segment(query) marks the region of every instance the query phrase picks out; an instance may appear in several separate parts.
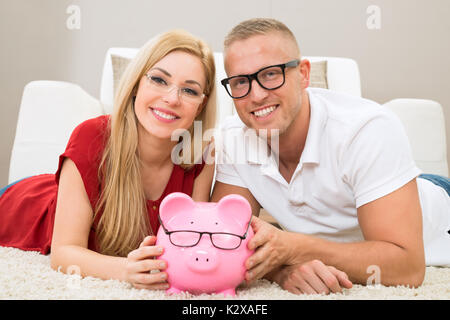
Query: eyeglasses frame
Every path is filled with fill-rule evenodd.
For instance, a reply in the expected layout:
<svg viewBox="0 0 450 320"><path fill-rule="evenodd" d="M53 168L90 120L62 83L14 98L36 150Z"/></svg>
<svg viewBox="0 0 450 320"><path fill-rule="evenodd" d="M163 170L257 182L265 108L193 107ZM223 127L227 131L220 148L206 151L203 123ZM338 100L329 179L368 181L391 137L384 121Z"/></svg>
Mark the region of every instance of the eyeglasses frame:
<svg viewBox="0 0 450 320"><path fill-rule="evenodd" d="M225 250L235 250L241 246L243 240L245 240L251 223L251 217L250 219L247 226L246 230L243 236L237 235L237 234L222 232L205 232L190 230L180 230L168 231L163 224L159 214L158 215L158 220L163 229L164 233L169 236L169 240L174 246L181 247L192 247L196 246L200 242L203 235L204 234L208 234L210 239L211 244L216 248L218 249ZM200 234L198 240L195 244L187 246L183 246L174 244L171 239L170 235L177 232L192 232ZM239 244L239 245L234 248L223 248L216 246L212 240L212 235L214 234L223 234L235 236L239 237L241 240Z"/></svg>
<svg viewBox="0 0 450 320"><path fill-rule="evenodd" d="M238 75L227 78L221 80L221 84L225 87L225 89L229 95L233 99L240 99L246 97L250 93L252 86L253 79L263 88L267 90L274 90L279 88L284 85L286 77L285 76L285 69L289 67L297 67L300 63L300 59L295 59L286 63L268 66L261 69L252 74ZM261 84L257 76L261 72L265 70L274 67L279 67L282 69L283 77L283 82L279 86L272 88L268 88ZM232 96L231 92L228 91L227 85L232 78L245 77L249 80L249 88L246 94L241 96L237 97Z"/></svg>
<svg viewBox="0 0 450 320"><path fill-rule="evenodd" d="M182 97L181 99L181 95L180 93L181 87L173 83L167 86L170 88L164 93L169 94L175 87L177 90L177 94L178 98L186 102ZM192 101L192 103L201 103L206 95L203 91L199 97L199 102L196 102ZM153 85L151 82L150 75L150 71L149 71L145 73L145 75L150 84Z"/></svg>

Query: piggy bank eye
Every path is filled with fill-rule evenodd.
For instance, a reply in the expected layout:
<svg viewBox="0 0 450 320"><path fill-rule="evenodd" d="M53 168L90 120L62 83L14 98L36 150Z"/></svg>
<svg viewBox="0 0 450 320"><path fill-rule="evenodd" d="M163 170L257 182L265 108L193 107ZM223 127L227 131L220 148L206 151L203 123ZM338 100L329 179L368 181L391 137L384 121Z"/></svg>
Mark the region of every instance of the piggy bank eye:
<svg viewBox="0 0 450 320"><path fill-rule="evenodd" d="M191 221L190 224L193 224L195 222Z"/></svg>
<svg viewBox="0 0 450 320"><path fill-rule="evenodd" d="M218 225L218 222L215 222L216 225Z"/></svg>

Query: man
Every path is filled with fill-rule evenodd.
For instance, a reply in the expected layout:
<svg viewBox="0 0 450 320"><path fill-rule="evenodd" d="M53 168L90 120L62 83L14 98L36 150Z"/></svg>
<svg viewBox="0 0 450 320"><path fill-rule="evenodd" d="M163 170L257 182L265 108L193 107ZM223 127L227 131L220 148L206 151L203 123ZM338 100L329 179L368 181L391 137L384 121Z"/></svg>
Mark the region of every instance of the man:
<svg viewBox="0 0 450 320"><path fill-rule="evenodd" d="M275 218L285 231L276 228L255 216L251 222L255 234L248 247L256 251L246 262L246 281L265 277L278 283L281 287L294 293L320 293L339 292L344 288L350 288L352 283L367 284L371 275L383 285L403 285L417 287L423 282L426 262L431 265L450 265L450 198L445 188L422 178L416 179L420 173L413 160L406 135L399 120L390 112L371 101L323 89L309 88L310 62L300 59L300 52L294 35L283 23L272 19L251 19L236 26L225 39L224 62L228 78L221 81L234 101L238 116L230 119L222 126L225 134L233 132L239 137L234 142L245 146L246 161L218 163L216 181L212 196L213 202L230 193L241 194L249 200L254 215L263 207ZM252 156L256 143L245 145L248 130L255 130L271 150L265 161ZM230 159L242 156L238 148L224 138L224 146L217 148L218 158ZM441 178L442 183L450 184L448 179Z"/></svg>

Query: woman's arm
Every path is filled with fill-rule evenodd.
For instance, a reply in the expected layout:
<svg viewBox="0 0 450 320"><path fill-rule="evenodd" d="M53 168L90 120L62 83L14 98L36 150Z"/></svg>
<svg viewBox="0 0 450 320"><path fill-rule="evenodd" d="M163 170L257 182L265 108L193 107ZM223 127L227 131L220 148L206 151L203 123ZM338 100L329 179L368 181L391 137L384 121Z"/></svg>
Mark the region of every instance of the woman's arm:
<svg viewBox="0 0 450 320"><path fill-rule="evenodd" d="M214 178L215 168L215 160L214 138L211 142L207 147L204 153L204 159L206 156L206 163L201 172L196 178L194 182L192 197L194 201L209 202L211 193L212 183Z"/></svg>
<svg viewBox="0 0 450 320"><path fill-rule="evenodd" d="M215 167L215 163L210 164L205 164L205 165L202 171L196 178L194 182L192 197L194 201L208 202L210 199L211 188L214 175Z"/></svg>
<svg viewBox="0 0 450 320"><path fill-rule="evenodd" d="M165 272L157 274L150 274L151 269L163 270L166 266L161 266L162 260L152 259L161 253L154 244L156 240L151 237L147 237L138 249L134 250L126 257L116 257L104 255L88 249L89 234L93 220L93 212L80 173L72 160L66 158L63 164L60 177L51 249L51 267L57 271L61 266L61 271L67 272L69 266L76 266L83 276L90 276L105 279L115 279L132 283L136 288L159 289L167 289L165 281L167 276Z"/></svg>
<svg viewBox="0 0 450 320"><path fill-rule="evenodd" d="M125 258L106 256L87 249L90 229L93 221L93 211L90 204L82 179L76 166L71 159L66 158L62 166L59 185L51 249L51 267L57 270L60 266L65 273L68 267L73 265L78 266L82 276L92 276L104 279L124 279Z"/></svg>

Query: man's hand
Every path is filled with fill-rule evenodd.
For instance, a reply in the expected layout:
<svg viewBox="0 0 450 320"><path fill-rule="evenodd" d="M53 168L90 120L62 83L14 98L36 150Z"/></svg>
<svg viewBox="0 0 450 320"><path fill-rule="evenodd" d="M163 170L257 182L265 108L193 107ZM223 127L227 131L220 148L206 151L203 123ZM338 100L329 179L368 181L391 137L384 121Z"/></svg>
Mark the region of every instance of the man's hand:
<svg viewBox="0 0 450 320"><path fill-rule="evenodd" d="M271 273L269 278L280 285L284 289L295 294L323 294L338 293L342 292L342 288L352 288L352 283L348 278L347 274L338 270L332 266L327 266L322 262L318 260L314 260L303 264L298 264L290 266L284 266L277 270Z"/></svg>
<svg viewBox="0 0 450 320"><path fill-rule="evenodd" d="M267 273L282 265L288 264L289 258L291 254L290 249L289 233L281 230L262 220L253 215L252 219L251 226L255 234L251 240L247 243L249 250L255 250L255 253L247 259L245 266L247 270L245 278L248 282L261 278Z"/></svg>

